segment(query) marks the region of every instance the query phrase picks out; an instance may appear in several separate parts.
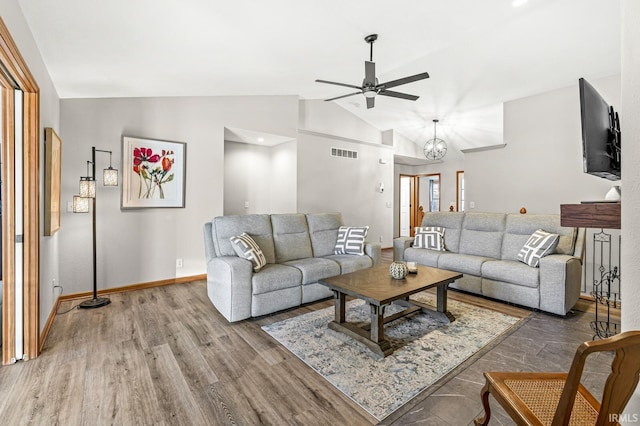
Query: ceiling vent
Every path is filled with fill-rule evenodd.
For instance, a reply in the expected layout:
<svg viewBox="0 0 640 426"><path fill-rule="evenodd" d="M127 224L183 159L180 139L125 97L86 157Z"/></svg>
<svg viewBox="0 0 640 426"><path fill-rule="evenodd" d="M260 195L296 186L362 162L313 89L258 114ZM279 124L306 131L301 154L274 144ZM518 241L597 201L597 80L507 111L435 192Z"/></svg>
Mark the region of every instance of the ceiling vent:
<svg viewBox="0 0 640 426"><path fill-rule="evenodd" d="M336 148L332 147L330 152L331 152L330 156L336 157L340 157L352 159L358 159L358 152L344 149Z"/></svg>

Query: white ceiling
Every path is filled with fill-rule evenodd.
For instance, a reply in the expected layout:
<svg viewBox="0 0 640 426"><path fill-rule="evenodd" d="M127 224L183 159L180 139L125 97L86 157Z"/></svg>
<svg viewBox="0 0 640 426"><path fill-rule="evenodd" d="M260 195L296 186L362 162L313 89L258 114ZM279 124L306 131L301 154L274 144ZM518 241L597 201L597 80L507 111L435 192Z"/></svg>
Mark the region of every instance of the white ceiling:
<svg viewBox="0 0 640 426"><path fill-rule="evenodd" d="M380 34L373 53L380 82L428 71L431 78L392 89L421 96L416 102L378 96L375 108L367 110L362 94L335 101L381 130L392 128L420 145L433 134L432 118L439 118L438 135L460 150L502 143L502 102L576 84L579 77L596 78L620 73L620 0L531 0L519 7L514 7L511 0L347 0L302 1L298 0L108 0L19 0L60 98L164 96L269 95L297 95L306 99L322 99L349 93L352 89L316 83L317 78L359 85L364 75L364 62L370 54L363 37L372 33Z"/></svg>

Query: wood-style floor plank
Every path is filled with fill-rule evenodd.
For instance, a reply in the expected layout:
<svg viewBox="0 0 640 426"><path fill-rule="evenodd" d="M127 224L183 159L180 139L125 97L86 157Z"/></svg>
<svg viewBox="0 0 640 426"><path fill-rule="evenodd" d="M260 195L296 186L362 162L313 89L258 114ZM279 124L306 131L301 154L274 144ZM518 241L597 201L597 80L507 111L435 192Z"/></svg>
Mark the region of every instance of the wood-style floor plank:
<svg viewBox="0 0 640 426"><path fill-rule="evenodd" d="M34 360L0 368L0 424L127 425L192 424L225 425L321 425L332 424L373 425L376 420L263 331L261 326L333 305L331 299L263 317L230 324L217 312L208 299L205 281L192 282L109 295L112 304L95 310L72 310L56 317L41 356ZM545 358L554 363L567 363L578 341L589 335L588 321L567 320L542 314L535 314L535 319L527 323L522 334L540 336L539 349L532 353L538 363ZM450 298L487 307L518 316L530 315L531 311L462 293L451 292ZM437 392L410 412L393 416L392 420L399 424L440 417L442 413L422 414L418 407L440 407ZM490 353L457 375L462 379L450 383L467 384L469 375L476 386L481 370L491 358ZM518 346L508 342L498 346L496 353L509 355ZM62 303L61 312L73 307L78 301ZM467 398L479 405L475 387ZM571 343L558 348L558 340L567 340ZM465 411L450 407L448 412L458 414Z"/></svg>

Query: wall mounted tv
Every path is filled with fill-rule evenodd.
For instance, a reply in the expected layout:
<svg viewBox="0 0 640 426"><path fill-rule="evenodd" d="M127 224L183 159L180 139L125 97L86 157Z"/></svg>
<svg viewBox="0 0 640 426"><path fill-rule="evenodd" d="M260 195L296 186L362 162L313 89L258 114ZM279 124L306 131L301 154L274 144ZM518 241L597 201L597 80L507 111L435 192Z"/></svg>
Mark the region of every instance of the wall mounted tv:
<svg viewBox="0 0 640 426"><path fill-rule="evenodd" d="M621 180L621 137L618 113L604 99L584 78L579 78L583 154L583 172L610 180Z"/></svg>

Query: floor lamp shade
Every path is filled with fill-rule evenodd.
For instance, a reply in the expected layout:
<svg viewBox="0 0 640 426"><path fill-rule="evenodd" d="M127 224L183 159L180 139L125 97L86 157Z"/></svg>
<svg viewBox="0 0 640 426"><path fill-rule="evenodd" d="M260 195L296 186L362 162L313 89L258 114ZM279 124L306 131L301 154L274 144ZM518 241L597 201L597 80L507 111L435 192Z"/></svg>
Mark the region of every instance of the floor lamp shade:
<svg viewBox="0 0 640 426"><path fill-rule="evenodd" d="M111 167L108 168L103 170L103 185L106 186L118 186L118 170Z"/></svg>
<svg viewBox="0 0 640 426"><path fill-rule="evenodd" d="M89 198L78 196L77 195L73 197L73 212L76 213L88 213L89 211Z"/></svg>
<svg viewBox="0 0 640 426"><path fill-rule="evenodd" d="M95 198L95 179L88 177L81 177L80 180L79 193L80 197L89 198Z"/></svg>

